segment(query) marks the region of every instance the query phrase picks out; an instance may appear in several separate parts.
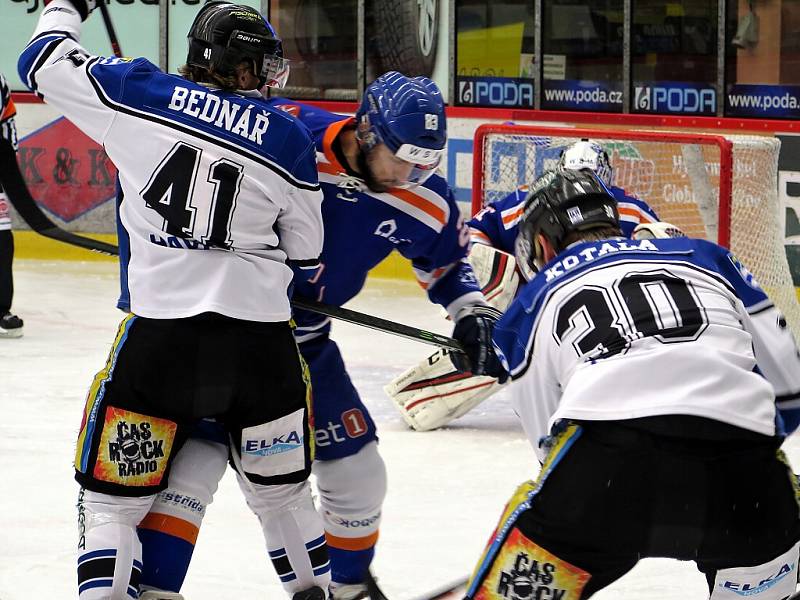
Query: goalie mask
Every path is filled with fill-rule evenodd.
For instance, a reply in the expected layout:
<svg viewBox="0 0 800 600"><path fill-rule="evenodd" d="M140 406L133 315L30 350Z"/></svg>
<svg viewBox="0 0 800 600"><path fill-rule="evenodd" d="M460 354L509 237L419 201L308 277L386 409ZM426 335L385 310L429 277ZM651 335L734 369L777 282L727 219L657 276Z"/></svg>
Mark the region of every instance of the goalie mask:
<svg viewBox="0 0 800 600"><path fill-rule="evenodd" d="M589 139L582 139L581 141L573 143L564 150L561 154L558 167L563 169L578 170L588 168L595 172L607 187L611 184L613 172L608 155L601 145Z"/></svg>
<svg viewBox="0 0 800 600"><path fill-rule="evenodd" d="M186 62L191 65L198 66L225 76L233 76L238 65L243 62L251 62L255 76L259 79L259 89L265 87L284 87L289 74L289 61L283 58L282 42L265 18L256 10L248 6L213 0L204 5L198 13L188 33L189 48Z"/></svg>
<svg viewBox="0 0 800 600"><path fill-rule="evenodd" d="M357 127L356 136L362 149L367 153L378 144L384 144L396 158L414 166L405 183L399 187L407 188L419 185L428 179L438 167L444 154L446 141L446 120L442 95L436 83L426 77L409 78L398 72L392 71L381 76L366 89L360 106L356 114Z"/></svg>
<svg viewBox="0 0 800 600"><path fill-rule="evenodd" d="M538 235L543 235L554 249L559 250L569 234L604 226L619 226L617 201L604 182L591 169L573 170L558 170L547 173L537 180L526 199L515 244L517 265L525 278L530 281L543 265L543 251L538 241Z"/></svg>

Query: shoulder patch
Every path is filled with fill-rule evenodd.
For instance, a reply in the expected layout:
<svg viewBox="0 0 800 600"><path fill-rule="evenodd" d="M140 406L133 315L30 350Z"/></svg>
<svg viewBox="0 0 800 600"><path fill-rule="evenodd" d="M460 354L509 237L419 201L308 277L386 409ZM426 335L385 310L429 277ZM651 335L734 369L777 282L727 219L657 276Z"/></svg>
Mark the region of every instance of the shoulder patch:
<svg viewBox="0 0 800 600"><path fill-rule="evenodd" d="M275 107L276 108L290 114L295 117L299 117L301 110L300 106L292 104L276 104Z"/></svg>

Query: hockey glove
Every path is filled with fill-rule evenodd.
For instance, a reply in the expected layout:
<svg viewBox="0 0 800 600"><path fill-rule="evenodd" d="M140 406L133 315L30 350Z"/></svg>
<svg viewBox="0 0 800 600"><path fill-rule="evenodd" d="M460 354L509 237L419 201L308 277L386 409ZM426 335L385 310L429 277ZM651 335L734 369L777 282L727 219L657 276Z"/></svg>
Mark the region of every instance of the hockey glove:
<svg viewBox="0 0 800 600"><path fill-rule="evenodd" d="M462 372L470 372L475 375L496 377L502 384L506 381L508 376L497 356L492 345L492 333L496 322L503 315L500 311L488 306L471 306L463 308L454 328L453 337L461 343L464 348L464 353L458 352L451 353L451 360L456 369Z"/></svg>
<svg viewBox="0 0 800 600"><path fill-rule="evenodd" d="M85 21L88 17L89 13L95 9L97 5L97 0L66 0L76 9L80 16L82 21ZM54 0L45 0L44 5L46 6Z"/></svg>
<svg viewBox="0 0 800 600"><path fill-rule="evenodd" d="M670 223L663 221L650 223L640 223L633 231L631 237L635 240L652 239L686 237L685 233L678 227Z"/></svg>

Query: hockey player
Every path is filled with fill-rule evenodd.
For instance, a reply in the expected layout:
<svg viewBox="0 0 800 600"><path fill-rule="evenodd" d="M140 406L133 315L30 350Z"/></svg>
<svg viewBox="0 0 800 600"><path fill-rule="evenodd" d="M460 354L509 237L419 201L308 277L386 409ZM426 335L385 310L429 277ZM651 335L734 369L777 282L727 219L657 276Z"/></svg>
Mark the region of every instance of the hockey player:
<svg viewBox="0 0 800 600"><path fill-rule="evenodd" d="M369 271L395 249L411 260L418 279L432 301L444 306L455 322L454 336L466 347L473 372L482 373L485 358L496 360L486 345L496 312L486 306L465 257L470 235L445 180L435 172L444 152L446 136L444 105L437 84L425 77L409 78L393 71L380 77L368 87L354 119L284 99L273 99L272 104L292 113L310 128L317 142L318 169L324 197L323 212L325 235L321 270L312 280L297 284L294 295L339 306L359 294ZM386 488L385 466L378 452L375 425L348 376L340 351L330 336L331 320L305 311L296 311L296 339L311 372L317 433L317 459L313 466L332 564L332 596L337 600L348 600L366 595L365 576L374 554ZM203 507L209 503L225 467L214 473L192 469L194 453L218 451L221 466L227 453L225 446L198 439L185 447L173 468L169 492L159 497L139 530L145 545L146 583L153 587L177 592L183 580L203 512L182 506L175 499L196 498ZM192 536L175 535L169 524L177 520ZM148 566L148 549L153 548L153 558Z"/></svg>
<svg viewBox="0 0 800 600"><path fill-rule="evenodd" d="M91 384L78 439L75 468L79 484L78 588L80 600L139 598L142 557L136 526L147 513L156 495L166 488L174 456L202 418L216 417L233 443L232 455L252 509L259 517L284 588L296 600L323 600L331 575L321 519L315 511L308 481L314 449L308 376L292 335L288 292L295 271L297 278L316 271L322 246L321 196L316 169L314 144L305 126L263 101L259 87L277 84L287 74L280 41L264 17L249 6L210 1L199 10L189 33L190 45L184 77L165 74L147 60L93 57L79 45L82 23L95 7L95 0L52 0L43 11L33 37L19 59L20 77L38 94L103 147L118 168L121 188L118 204L122 296L119 305L131 311L120 326L106 364ZM214 467L201 455L197 468Z"/></svg>
<svg viewBox="0 0 800 600"><path fill-rule="evenodd" d="M468 587L468 599L532 597L586 599L627 573L641 558L657 556L694 561L707 578L711 600L748 596L768 600L785 599L796 590L800 525L794 478L779 447L784 430L775 406L800 395L800 355L786 323L745 267L728 250L709 242L691 238L632 240L621 237L616 202L607 187L590 170L558 172L527 201L522 214L516 254L521 271L530 279L496 326L493 340L504 367L512 378L511 397L528 436L536 449L543 419L551 427L538 480L523 484L509 502Z"/></svg>
<svg viewBox="0 0 800 600"><path fill-rule="evenodd" d="M499 390L502 385L493 378L476 376L468 372L457 373L448 359L448 349L440 349L426 357L423 361L403 372L385 386L386 393L394 402L407 424L415 430L424 431L438 428L465 414ZM488 302L500 311L504 311L513 299L518 288L519 278L513 255L519 220L525 200L534 183L529 186L522 186L507 196L486 206L469 221L472 245L469 259ZM607 184L618 202L621 228L625 237L666 237L684 235L674 225L659 222L655 212L645 201L629 196L622 188L610 186L613 173L607 152L593 140L583 139L565 148L559 159L557 169L591 169Z"/></svg>
<svg viewBox="0 0 800 600"><path fill-rule="evenodd" d="M23 320L10 312L13 298L13 271L14 241L11 229L10 204L4 188L14 172L20 172L16 161L17 137L15 122L16 110L5 77L0 72L0 338L17 338L23 335Z"/></svg>

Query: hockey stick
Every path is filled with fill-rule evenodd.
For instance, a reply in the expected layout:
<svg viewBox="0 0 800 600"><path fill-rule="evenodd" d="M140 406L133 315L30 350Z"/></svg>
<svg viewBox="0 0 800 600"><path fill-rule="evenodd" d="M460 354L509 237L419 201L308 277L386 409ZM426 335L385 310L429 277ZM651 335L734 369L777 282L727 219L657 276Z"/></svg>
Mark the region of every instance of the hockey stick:
<svg viewBox="0 0 800 600"><path fill-rule="evenodd" d="M0 179L11 203L22 218L34 232L49 238L80 247L109 255L119 255L117 246L72 233L62 229L46 216L30 194L16 161L16 154L11 144L0 140Z"/></svg>
<svg viewBox="0 0 800 600"><path fill-rule="evenodd" d="M468 578L464 577L416 597L414 600L443 600L451 598L459 598L463 597L463 589L468 582ZM366 583L369 600L389 600L380 588L371 572L367 571Z"/></svg>
<svg viewBox="0 0 800 600"><path fill-rule="evenodd" d="M110 15L108 8L105 3L105 0L99 0L98 5L105 27L107 31L110 42L114 55L119 58L122 58L122 54L118 39Z"/></svg>
<svg viewBox="0 0 800 600"><path fill-rule="evenodd" d="M452 338L431 332L351 310L325 304L308 299L295 299L291 301L295 307L307 310L377 330L440 347L463 352L463 348L459 342ZM118 247L112 245L82 237L60 229L43 214L31 197L29 205L31 218L36 217L38 229L29 219L22 215L22 211L14 204L20 214L34 231L48 237L107 254L119 255ZM122 55L118 40L109 12L104 0L99 0L98 4L115 56L121 57ZM38 216L31 214L34 210L39 212Z"/></svg>
<svg viewBox="0 0 800 600"><path fill-rule="evenodd" d="M441 587L431 591L416 598L413 600L444 600L448 599L463 598L465 592L465 588L469 580L469 577L464 577L449 583Z"/></svg>
<svg viewBox="0 0 800 600"><path fill-rule="evenodd" d="M302 298L295 298L291 300L294 307L311 311L362 326L409 339L452 350L463 352L463 346L456 339L363 313L340 307L324 304L313 300Z"/></svg>

